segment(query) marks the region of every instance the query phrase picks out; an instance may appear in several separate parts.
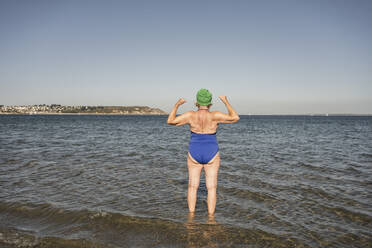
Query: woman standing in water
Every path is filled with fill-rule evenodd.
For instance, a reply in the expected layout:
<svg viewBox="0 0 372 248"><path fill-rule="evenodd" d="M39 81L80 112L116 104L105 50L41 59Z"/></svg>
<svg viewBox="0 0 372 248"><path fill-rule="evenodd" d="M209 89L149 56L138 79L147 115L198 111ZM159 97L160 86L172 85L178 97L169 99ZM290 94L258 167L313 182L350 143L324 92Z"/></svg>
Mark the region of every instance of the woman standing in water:
<svg viewBox="0 0 372 248"><path fill-rule="evenodd" d="M231 106L225 96L220 96L221 101L224 103L229 113L227 114L216 111L210 112L209 110L212 104L212 95L207 89L202 89L197 92L196 100L197 99L196 105L199 109L196 111L189 111L176 117L178 107L187 101L182 98L176 103L168 118L167 123L171 125L175 125L179 126L189 124L191 132L187 162L189 175L189 179L187 200L190 213L194 213L195 209L197 194L197 190L199 186L201 172L204 167L206 181L206 185L208 192L207 202L209 215L213 215L215 211L216 201L216 195L218 171L220 164L220 158L216 136L217 127L219 123L235 123L240 119L236 111Z"/></svg>

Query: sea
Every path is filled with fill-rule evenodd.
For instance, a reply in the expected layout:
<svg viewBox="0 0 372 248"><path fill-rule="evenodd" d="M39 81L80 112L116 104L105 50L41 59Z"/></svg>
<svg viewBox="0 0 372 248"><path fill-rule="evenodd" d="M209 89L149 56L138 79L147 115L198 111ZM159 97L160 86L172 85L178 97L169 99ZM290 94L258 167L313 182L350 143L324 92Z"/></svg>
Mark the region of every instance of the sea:
<svg viewBox="0 0 372 248"><path fill-rule="evenodd" d="M188 126L171 126L166 124L167 115L0 115L0 247L190 247L372 247L372 116L283 116L243 115L238 123L230 124L220 124L217 133L221 159L218 180L216 211L214 217L207 216L207 192L203 171L199 188L195 216L189 215L187 203L188 175L186 163L190 131Z"/></svg>

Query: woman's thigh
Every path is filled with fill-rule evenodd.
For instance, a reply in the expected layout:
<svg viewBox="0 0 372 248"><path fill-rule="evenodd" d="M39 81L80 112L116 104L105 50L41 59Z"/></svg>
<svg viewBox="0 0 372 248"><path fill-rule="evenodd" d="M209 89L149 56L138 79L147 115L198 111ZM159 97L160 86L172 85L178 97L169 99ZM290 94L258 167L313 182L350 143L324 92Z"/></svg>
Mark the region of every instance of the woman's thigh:
<svg viewBox="0 0 372 248"><path fill-rule="evenodd" d="M187 160L188 169L189 177L189 186L191 186L198 187L200 182L200 177L203 166L203 165L200 164L193 161L190 157L190 155L188 155Z"/></svg>
<svg viewBox="0 0 372 248"><path fill-rule="evenodd" d="M205 176L206 180L206 184L207 188L212 188L217 186L218 172L220 164L220 157L219 152L215 158L214 160L209 163L205 165L204 166Z"/></svg>

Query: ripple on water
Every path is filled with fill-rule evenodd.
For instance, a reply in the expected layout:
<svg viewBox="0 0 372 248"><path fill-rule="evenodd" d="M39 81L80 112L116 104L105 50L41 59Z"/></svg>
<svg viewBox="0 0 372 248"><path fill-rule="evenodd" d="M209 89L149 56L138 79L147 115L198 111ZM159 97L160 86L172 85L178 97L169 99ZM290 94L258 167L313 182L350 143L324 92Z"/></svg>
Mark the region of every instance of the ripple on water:
<svg viewBox="0 0 372 248"><path fill-rule="evenodd" d="M111 245L119 247L135 242L133 246L213 246L213 239L228 247L247 247L255 243L259 247L369 247L372 243L371 238L372 153L372 118L356 117L266 116L243 116L239 122L233 125L220 125L218 136L221 155L221 165L219 173L216 218L218 228L210 230L211 225L204 223L188 223L186 215L188 210L186 196L188 182L186 161L189 132L186 127L166 126L166 116L0 116L0 197L3 201L0 205L0 220L2 237L15 237L16 233L26 239L53 244L76 242L81 245L84 239L96 245ZM196 222L207 217L207 191L203 174L197 199Z"/></svg>

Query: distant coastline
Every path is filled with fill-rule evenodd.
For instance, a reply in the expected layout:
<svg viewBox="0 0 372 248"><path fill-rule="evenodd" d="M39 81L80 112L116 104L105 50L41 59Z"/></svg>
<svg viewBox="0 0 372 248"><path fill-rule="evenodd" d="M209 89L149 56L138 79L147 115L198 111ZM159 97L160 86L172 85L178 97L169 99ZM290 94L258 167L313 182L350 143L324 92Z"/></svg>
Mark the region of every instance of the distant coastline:
<svg viewBox="0 0 372 248"><path fill-rule="evenodd" d="M0 105L0 115L167 115L170 114L158 108L153 108L146 106L66 106L58 104L53 104L49 105L43 104L38 105L30 105L10 106ZM372 116L372 114L365 114L343 113L330 113L326 114L318 113L306 113L304 114L240 114L240 116L307 116L320 117L351 116Z"/></svg>
<svg viewBox="0 0 372 248"><path fill-rule="evenodd" d="M5 114L38 115L166 115L166 112L158 108L153 108L146 106L65 106L58 104L53 104L49 105L43 104L38 105L9 106L0 105L0 114Z"/></svg>

